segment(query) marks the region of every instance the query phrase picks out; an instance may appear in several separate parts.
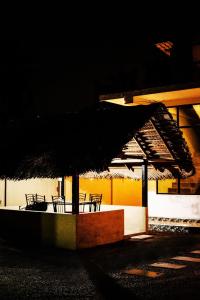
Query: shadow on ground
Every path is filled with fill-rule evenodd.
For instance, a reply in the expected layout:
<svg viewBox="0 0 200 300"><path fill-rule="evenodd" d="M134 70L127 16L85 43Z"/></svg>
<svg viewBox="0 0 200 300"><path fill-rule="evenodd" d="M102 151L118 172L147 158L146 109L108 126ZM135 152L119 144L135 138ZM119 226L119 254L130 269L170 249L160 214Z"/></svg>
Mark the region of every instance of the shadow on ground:
<svg viewBox="0 0 200 300"><path fill-rule="evenodd" d="M124 275L122 271L132 268L147 268L147 264L160 260L167 260L176 255L184 255L194 249L200 249L200 234L188 234L160 233L154 235L151 239L137 241L128 239L116 244L103 246L90 249L75 251L47 248L34 245L29 245L3 239L0 239L0 299L98 299L160 299L174 299L178 297L182 297L183 292L188 295L190 299L197 299L199 292L198 286L200 278L200 265L190 265L186 271L181 271L172 273L166 271L163 278L153 279L138 278L134 276Z"/></svg>

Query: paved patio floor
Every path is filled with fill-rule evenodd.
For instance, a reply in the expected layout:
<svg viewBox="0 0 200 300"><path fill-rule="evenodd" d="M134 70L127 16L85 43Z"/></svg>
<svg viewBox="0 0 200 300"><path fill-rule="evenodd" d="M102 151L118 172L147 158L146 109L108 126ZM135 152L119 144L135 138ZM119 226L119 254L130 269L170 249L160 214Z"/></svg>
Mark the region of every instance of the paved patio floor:
<svg viewBox="0 0 200 300"><path fill-rule="evenodd" d="M200 255L197 250L200 250L200 234L194 234L156 233L150 238L142 240L138 239L127 239L119 243L75 252L66 250L42 248L25 245L18 245L13 242L0 239L0 299L98 299L174 299L188 297L188 299L198 299L200 296L199 282L200 278L200 263L193 261L184 261L185 267L175 269L171 268L161 267L159 263L168 264L172 263L183 264L183 261L177 261L173 261L173 257L179 256L200 258ZM144 276L152 272L162 273L163 276L153 277ZM136 268L136 272L125 272Z"/></svg>

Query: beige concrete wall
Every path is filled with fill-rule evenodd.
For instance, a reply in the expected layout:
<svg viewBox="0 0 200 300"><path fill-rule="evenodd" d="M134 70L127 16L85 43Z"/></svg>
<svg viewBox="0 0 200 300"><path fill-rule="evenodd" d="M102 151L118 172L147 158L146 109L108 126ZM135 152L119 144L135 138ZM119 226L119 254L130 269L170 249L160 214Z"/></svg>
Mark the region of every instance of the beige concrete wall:
<svg viewBox="0 0 200 300"><path fill-rule="evenodd" d="M76 249L76 215L66 214L45 213L42 217L42 236L43 244L50 245L52 245L59 248L72 249L72 250Z"/></svg>
<svg viewBox="0 0 200 300"><path fill-rule="evenodd" d="M149 188L148 198L149 216L152 217L162 217L171 218L192 219L200 219L200 195L186 195L160 194L156 194L156 184L157 183L153 182L151 184L151 188Z"/></svg>
<svg viewBox="0 0 200 300"><path fill-rule="evenodd" d="M115 211L110 211L90 213L77 215L77 248L88 248L100 245L112 243L123 240L124 236L124 210L113 210Z"/></svg>
<svg viewBox="0 0 200 300"><path fill-rule="evenodd" d="M4 191L5 181L4 180L0 180L0 206L3 206L4 204Z"/></svg>
<svg viewBox="0 0 200 300"><path fill-rule="evenodd" d="M124 214L123 210L119 210L102 212L90 213L77 215L67 214L62 214L42 212L17 210L10 210L5 208L0 210L0 227L5 229L1 231L0 236L4 236L7 238L13 238L24 243L33 243L33 245L38 245L43 244L45 245L68 249L87 248L119 241L124 239Z"/></svg>
<svg viewBox="0 0 200 300"><path fill-rule="evenodd" d="M191 219L200 219L200 195L178 195L156 194L155 192L151 192L150 194L149 192L149 216L152 217L163 217L170 218Z"/></svg>
<svg viewBox="0 0 200 300"><path fill-rule="evenodd" d="M102 205L101 207L101 211L116 210L123 209L124 211L124 235L128 235L133 234L142 233L146 231L146 216L145 218L146 209L143 207L130 206L114 205Z"/></svg>
<svg viewBox="0 0 200 300"><path fill-rule="evenodd" d="M51 195L57 195L57 191L58 183L57 179L27 179L29 180L15 181L7 180L7 206L23 206L26 204L25 199L25 193L37 193L42 195L46 195L47 200L51 201ZM4 183L3 185L2 181L0 185L1 191L0 195L5 193L4 192Z"/></svg>
<svg viewBox="0 0 200 300"><path fill-rule="evenodd" d="M49 213L44 212L11 210L5 209L0 209L0 227L3 229L0 234L8 238L13 238L24 243L33 243L34 245L38 245L42 244L61 248L72 249L76 249L76 215L61 214Z"/></svg>
<svg viewBox="0 0 200 300"><path fill-rule="evenodd" d="M65 177L65 186L64 184L65 193L66 201L67 199L70 200L72 199L72 178L70 175L69 177Z"/></svg>

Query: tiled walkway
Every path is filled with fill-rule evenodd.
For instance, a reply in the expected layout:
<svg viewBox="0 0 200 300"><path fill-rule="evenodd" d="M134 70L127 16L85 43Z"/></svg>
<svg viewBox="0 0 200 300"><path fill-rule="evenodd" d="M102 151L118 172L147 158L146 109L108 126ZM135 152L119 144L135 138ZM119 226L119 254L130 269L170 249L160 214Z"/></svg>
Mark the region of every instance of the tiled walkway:
<svg viewBox="0 0 200 300"><path fill-rule="evenodd" d="M163 261L159 261L149 264L144 267L144 269L136 268L129 269L125 270L122 271L122 273L136 276L140 276L152 278L160 277L161 276L165 274L163 272L165 269L178 270L189 267L188 266L188 264L179 264L169 261L172 260L181 261L185 263L200 263L200 257L186 256L174 256L176 257L171 257L166 260L168 260L167 262ZM152 235L137 235L139 236L134 236L129 239L133 240L144 240L153 237ZM199 254L200 256L200 249L195 249L197 250L190 251L189 254ZM159 270L159 272L153 270L156 270L155 269ZM154 269L149 270L149 268L153 268Z"/></svg>
<svg viewBox="0 0 200 300"><path fill-rule="evenodd" d="M186 267L186 265L174 264L174 263L156 262L157 263L150 264L150 266L162 268L173 269L181 269Z"/></svg>
<svg viewBox="0 0 200 300"><path fill-rule="evenodd" d="M130 239L133 240L141 240L148 239L154 236L150 235L142 234L144 235L136 235L131 237Z"/></svg>
<svg viewBox="0 0 200 300"><path fill-rule="evenodd" d="M43 300L72 299L91 300L89 299L101 300L105 299L148 300L188 299L193 300L200 299L200 291L199 287L200 275L200 262L178 260L172 259L178 256L185 257L200 258L200 235L191 235L169 234L163 233L161 234L152 234L150 238L136 239L126 239L119 243L78 251L68 251L60 249L52 249L26 245L16 245L13 242L7 243L4 239L0 240L0 299L13 300L13 299L24 300L33 300L38 299ZM178 266L186 266L179 269Z"/></svg>
<svg viewBox="0 0 200 300"><path fill-rule="evenodd" d="M177 260L188 262L200 262L200 258L184 256L175 256L177 257L172 257L172 259Z"/></svg>
<svg viewBox="0 0 200 300"><path fill-rule="evenodd" d="M189 253L200 254L200 250L194 250Z"/></svg>
<svg viewBox="0 0 200 300"><path fill-rule="evenodd" d="M162 273L153 271L149 271L141 269L130 269L126 271L124 271L124 273L132 275L147 276L145 277L155 278L160 276L164 274Z"/></svg>

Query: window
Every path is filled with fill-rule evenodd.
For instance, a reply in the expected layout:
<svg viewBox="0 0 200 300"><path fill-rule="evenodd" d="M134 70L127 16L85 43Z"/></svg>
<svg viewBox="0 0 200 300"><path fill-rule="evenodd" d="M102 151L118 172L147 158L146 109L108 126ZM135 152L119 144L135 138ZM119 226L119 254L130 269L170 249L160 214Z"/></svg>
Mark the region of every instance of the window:
<svg viewBox="0 0 200 300"><path fill-rule="evenodd" d="M157 183L158 183L157 186L157 193L162 194L177 194L178 192L178 188L177 179L167 179L165 180L158 180Z"/></svg>
<svg viewBox="0 0 200 300"><path fill-rule="evenodd" d="M162 194L184 194L195 195L200 194L200 158L199 160L200 154L200 105L194 105L185 105L174 107L167 108L172 116L175 121L176 121L179 128L182 132L191 152L196 172L194 175L188 178L184 179L161 180L157 180L157 193Z"/></svg>

